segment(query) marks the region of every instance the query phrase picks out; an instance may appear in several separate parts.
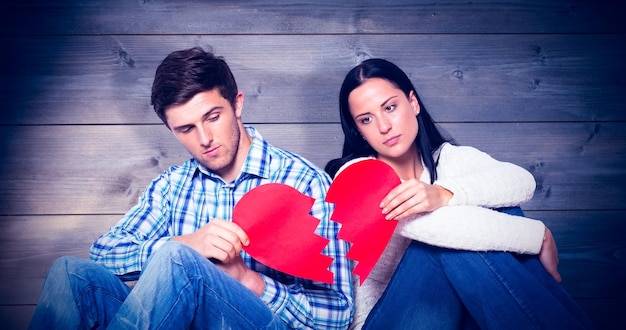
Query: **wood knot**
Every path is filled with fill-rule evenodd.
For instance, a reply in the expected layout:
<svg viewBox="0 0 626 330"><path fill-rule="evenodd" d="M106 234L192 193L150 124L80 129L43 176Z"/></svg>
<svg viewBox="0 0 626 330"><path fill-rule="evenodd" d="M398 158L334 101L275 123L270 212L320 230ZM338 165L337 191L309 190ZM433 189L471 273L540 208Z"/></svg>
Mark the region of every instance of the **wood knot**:
<svg viewBox="0 0 626 330"><path fill-rule="evenodd" d="M117 55L118 55L117 61L121 66L130 67L135 67L135 64L133 58L124 50L120 48Z"/></svg>

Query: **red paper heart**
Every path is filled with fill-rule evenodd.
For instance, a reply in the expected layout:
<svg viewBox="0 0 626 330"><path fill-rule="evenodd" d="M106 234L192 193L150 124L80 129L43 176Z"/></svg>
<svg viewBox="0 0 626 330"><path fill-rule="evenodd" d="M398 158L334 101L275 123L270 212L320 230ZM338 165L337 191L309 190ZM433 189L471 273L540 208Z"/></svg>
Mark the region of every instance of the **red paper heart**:
<svg viewBox="0 0 626 330"><path fill-rule="evenodd" d="M268 183L254 188L244 195L235 206L232 221L236 223L249 235L250 243L244 250L258 261L270 267L293 276L328 283L333 283L333 273L327 270L334 259L321 253L330 240L318 236L314 232L320 221L309 214L315 199L303 194L294 188L283 184L275 183Z"/></svg>
<svg viewBox="0 0 626 330"><path fill-rule="evenodd" d="M337 237L353 244L346 257L359 262L352 272L360 277L360 285L364 282L383 252L397 225L397 221L386 221L378 205L388 193L401 182L394 170L389 166L381 161L369 159L351 165L344 169L334 180L327 194L326 201L333 203L337 206L330 219L343 224Z"/></svg>

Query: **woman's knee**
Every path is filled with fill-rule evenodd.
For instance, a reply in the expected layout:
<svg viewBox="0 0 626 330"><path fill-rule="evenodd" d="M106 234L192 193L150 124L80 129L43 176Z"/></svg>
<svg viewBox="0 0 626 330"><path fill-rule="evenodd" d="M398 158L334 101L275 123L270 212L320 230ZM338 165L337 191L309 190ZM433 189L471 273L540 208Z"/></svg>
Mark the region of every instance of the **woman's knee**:
<svg viewBox="0 0 626 330"><path fill-rule="evenodd" d="M417 262L421 264L426 262L433 263L438 263L439 256L442 252L443 249L433 246L417 241L412 241L408 248L406 250L403 256L403 262Z"/></svg>

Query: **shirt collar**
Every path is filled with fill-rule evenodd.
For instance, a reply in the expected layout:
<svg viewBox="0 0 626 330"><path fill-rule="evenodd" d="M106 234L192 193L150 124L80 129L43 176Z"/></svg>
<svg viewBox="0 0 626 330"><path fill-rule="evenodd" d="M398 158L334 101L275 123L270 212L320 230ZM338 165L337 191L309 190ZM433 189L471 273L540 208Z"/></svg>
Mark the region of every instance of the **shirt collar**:
<svg viewBox="0 0 626 330"><path fill-rule="evenodd" d="M252 137L252 141L250 149L241 171L243 173L264 178L269 178L270 170L269 166L270 162L270 151L269 153L270 146L269 144L256 129L250 126L245 126L247 133Z"/></svg>
<svg viewBox="0 0 626 330"><path fill-rule="evenodd" d="M235 181L235 183L249 175L265 178L269 178L269 171L270 157L269 152L270 146L269 144L256 129L251 126L245 126L246 131L252 138L252 140L250 148L239 175ZM197 160L193 159L197 171L202 173L212 178L221 179L217 174L200 164Z"/></svg>

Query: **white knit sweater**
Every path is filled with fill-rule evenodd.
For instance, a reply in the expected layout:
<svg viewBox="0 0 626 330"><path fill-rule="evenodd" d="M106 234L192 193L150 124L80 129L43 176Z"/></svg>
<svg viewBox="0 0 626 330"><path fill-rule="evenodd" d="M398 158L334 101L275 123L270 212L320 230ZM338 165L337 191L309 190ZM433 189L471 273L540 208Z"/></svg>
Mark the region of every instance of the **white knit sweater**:
<svg viewBox="0 0 626 330"><path fill-rule="evenodd" d="M514 216L490 210L494 208L519 205L531 199L535 189L534 177L528 171L514 164L497 161L487 154L475 148L463 146L456 146L446 143L440 148L436 184L451 191L453 196L448 205L430 213L400 221L395 232L377 263L363 285L359 286L358 277L354 277L355 313L351 329L360 329L371 310L383 293L404 252L412 239L432 245L455 249L478 251L495 250L531 254L538 254L542 244L545 228L542 222L527 218ZM426 167L419 180L429 183L431 178ZM358 158L344 165L342 169L354 163L368 158Z"/></svg>

